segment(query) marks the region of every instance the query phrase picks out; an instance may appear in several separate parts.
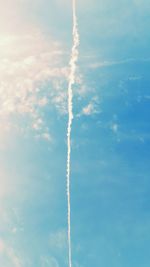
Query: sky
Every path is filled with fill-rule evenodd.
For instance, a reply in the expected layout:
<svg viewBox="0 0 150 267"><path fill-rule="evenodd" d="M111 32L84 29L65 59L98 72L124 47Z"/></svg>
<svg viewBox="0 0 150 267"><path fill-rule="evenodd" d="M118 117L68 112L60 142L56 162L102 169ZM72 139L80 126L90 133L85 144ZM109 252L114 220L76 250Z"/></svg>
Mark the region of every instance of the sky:
<svg viewBox="0 0 150 267"><path fill-rule="evenodd" d="M77 8L78 28L80 36L79 59L77 64L76 80L73 90L73 106L74 118L72 128L71 144L72 148L71 157L71 221L72 263L73 267L150 267L150 196L149 192L150 188L150 134L149 116L150 110L150 78L149 74L150 64L150 53L149 49L150 37L149 27L150 23L150 6L148 0L81 0L77 0ZM69 65L72 43L72 12L71 1L67 0L0 0L0 136L0 267L68 267L67 224L66 170L67 150L67 92L69 72Z"/></svg>

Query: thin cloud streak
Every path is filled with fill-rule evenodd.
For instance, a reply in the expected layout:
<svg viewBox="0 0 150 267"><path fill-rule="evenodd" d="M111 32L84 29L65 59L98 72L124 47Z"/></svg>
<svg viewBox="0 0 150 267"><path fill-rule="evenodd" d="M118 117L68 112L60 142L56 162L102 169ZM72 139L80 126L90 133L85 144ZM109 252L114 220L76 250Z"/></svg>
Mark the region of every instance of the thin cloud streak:
<svg viewBox="0 0 150 267"><path fill-rule="evenodd" d="M73 93L72 88L75 83L76 64L78 59L78 54L79 38L78 27L77 23L76 8L76 1L74 0L72 1L73 15L73 44L70 62L70 72L68 88L68 113L69 117L68 120L67 139L67 145L68 149L67 154L67 194L68 214L68 234L69 260L69 267L72 267L72 260L71 241L71 216L70 197L70 166L71 146L71 131L73 116L73 103L72 101L73 97Z"/></svg>

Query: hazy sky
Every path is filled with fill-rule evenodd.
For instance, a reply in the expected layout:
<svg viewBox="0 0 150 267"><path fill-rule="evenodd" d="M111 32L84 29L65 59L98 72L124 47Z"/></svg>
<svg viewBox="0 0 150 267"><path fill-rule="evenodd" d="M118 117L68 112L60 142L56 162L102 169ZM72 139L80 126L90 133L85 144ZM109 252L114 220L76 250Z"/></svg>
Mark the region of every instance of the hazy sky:
<svg viewBox="0 0 150 267"><path fill-rule="evenodd" d="M150 106L150 78L149 74L150 64L150 52L149 48L150 38L150 7L149 0L86 0L77 1L77 10L80 38L79 58L73 102L74 118L72 132L71 181L71 216L73 267L150 267L150 261L150 162L150 126L149 122ZM67 120L67 92L69 69L69 61L72 43L72 17L71 0L0 0L0 267L68 267L67 227L66 170L67 146L66 142Z"/></svg>

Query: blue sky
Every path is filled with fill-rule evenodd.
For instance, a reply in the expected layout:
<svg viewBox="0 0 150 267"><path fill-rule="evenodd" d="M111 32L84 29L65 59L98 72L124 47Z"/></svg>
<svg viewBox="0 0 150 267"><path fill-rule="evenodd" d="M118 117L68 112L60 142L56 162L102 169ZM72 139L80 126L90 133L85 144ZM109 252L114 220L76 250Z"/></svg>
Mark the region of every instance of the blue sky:
<svg viewBox="0 0 150 267"><path fill-rule="evenodd" d="M114 0L96 1L77 1L77 10L80 38L79 57L73 101L74 119L72 129L71 182L71 216L73 267L110 267L149 267L150 225L149 197L150 181L149 150L150 144L149 127L150 97L149 88L150 84L149 71L150 63L149 40L150 6L147 0L118 1ZM67 148L66 143L67 119L67 103L68 67L72 41L71 33L72 29L71 2L67 0L45 0L31 1L7 0L4 4L1 0L0 23L0 124L1 128L0 137L0 211L1 215L0 226L0 265L4 267L63 267L68 266L67 231L66 167Z"/></svg>

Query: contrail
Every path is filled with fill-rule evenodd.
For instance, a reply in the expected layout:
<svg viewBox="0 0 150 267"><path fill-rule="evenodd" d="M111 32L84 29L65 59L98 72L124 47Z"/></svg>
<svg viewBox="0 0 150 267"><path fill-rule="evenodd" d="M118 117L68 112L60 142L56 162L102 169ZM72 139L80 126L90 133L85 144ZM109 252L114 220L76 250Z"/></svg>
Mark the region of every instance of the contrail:
<svg viewBox="0 0 150 267"><path fill-rule="evenodd" d="M70 67L70 71L68 89L68 119L67 138L67 150L68 148L67 155L67 194L68 214L68 242L69 256L68 254L69 260L69 267L72 267L72 259L71 240L71 216L70 197L70 166L71 146L71 132L73 116L73 105L72 101L73 95L72 88L75 82L76 66L76 65L78 58L79 35L78 30L77 20L76 11L76 0L72 0L73 23L73 33L72 31L73 39L73 44L71 53L70 64L69 62Z"/></svg>

